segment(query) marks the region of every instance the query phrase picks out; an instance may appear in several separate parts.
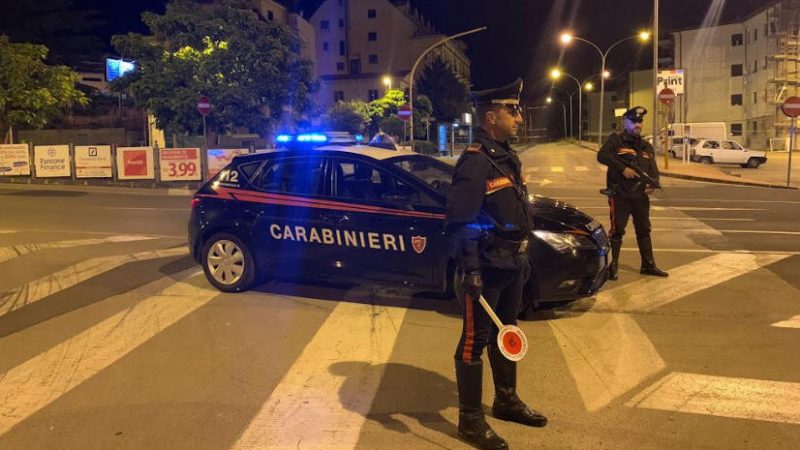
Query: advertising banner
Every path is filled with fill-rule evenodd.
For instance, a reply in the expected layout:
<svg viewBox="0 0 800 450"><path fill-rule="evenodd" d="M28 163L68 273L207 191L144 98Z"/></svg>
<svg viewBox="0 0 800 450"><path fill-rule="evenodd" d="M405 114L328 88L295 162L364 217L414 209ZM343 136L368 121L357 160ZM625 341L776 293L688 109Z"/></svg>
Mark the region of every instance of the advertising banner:
<svg viewBox="0 0 800 450"><path fill-rule="evenodd" d="M160 180L165 181L193 181L200 180L202 175L200 168L200 148L172 148L170 149L160 149L159 159L160 163Z"/></svg>
<svg viewBox="0 0 800 450"><path fill-rule="evenodd" d="M99 145L97 146L74 146L75 160L75 172L77 178L112 178L112 167L111 146L107 145Z"/></svg>
<svg viewBox="0 0 800 450"><path fill-rule="evenodd" d="M235 156L249 153L249 149L209 149L207 161L208 161L207 175L206 179L210 179L226 166L226 165L230 163Z"/></svg>
<svg viewBox="0 0 800 450"><path fill-rule="evenodd" d="M684 69L674 69L670 70L659 70L658 79L658 90L664 88L668 88L678 95L683 95L685 84Z"/></svg>
<svg viewBox="0 0 800 450"><path fill-rule="evenodd" d="M69 145L45 145L34 147L34 162L36 169L36 178L59 177L67 177L71 176L71 168L69 150Z"/></svg>
<svg viewBox="0 0 800 450"><path fill-rule="evenodd" d="M14 144L12 145L0 145L0 176L8 176L31 175L29 152L27 144Z"/></svg>
<svg viewBox="0 0 800 450"><path fill-rule="evenodd" d="M154 179L154 168L153 149L150 147L118 147L116 156L117 164L117 178L121 180L131 180Z"/></svg>

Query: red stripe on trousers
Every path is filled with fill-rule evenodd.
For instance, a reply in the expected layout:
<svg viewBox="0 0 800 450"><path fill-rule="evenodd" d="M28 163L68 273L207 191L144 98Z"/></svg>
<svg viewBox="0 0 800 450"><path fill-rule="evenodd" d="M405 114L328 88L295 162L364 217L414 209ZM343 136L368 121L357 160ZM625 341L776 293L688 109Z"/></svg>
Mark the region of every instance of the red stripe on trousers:
<svg viewBox="0 0 800 450"><path fill-rule="evenodd" d="M473 307L473 300L469 295L465 295L466 306L465 319L465 340L462 355L462 361L467 363L472 362L471 355L474 343L474 330Z"/></svg>
<svg viewBox="0 0 800 450"><path fill-rule="evenodd" d="M611 224L610 231L609 235L613 235L616 231L615 226L615 217L614 198L609 196L610 218Z"/></svg>

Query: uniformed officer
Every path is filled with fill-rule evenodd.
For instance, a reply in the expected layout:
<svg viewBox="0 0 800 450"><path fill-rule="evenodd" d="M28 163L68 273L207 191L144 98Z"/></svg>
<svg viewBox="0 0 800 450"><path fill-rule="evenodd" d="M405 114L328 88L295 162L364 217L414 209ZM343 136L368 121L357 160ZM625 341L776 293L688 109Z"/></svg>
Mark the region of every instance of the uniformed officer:
<svg viewBox="0 0 800 450"><path fill-rule="evenodd" d="M446 222L447 231L455 238L463 280L457 289L464 292L462 333L455 354L455 363L459 397L459 436L480 449L507 449L507 443L493 431L485 419L482 407L482 352L487 345L495 388L495 397L491 413L496 418L538 427L545 426L548 419L524 404L516 394L516 363L504 358L496 345L497 328L477 300L483 295L504 324L515 324L522 305L522 289L529 273L527 248L533 224L519 158L507 140L516 135L522 119L518 101L523 81L519 79L510 85L496 89L474 92L478 125L474 140L459 157L448 196Z"/></svg>
<svg viewBox="0 0 800 450"><path fill-rule="evenodd" d="M645 108L639 106L630 109L623 114L624 131L611 134L598 152L597 161L608 166L607 177L607 192L609 196L610 217L611 225L610 236L612 251L612 262L609 269L609 279L618 280L619 256L626 225L632 215L641 259L641 274L665 277L669 275L655 265L652 243L650 235L651 227L649 216L650 201L649 196L653 191L653 187L647 185L629 165L636 166L657 181L659 177L653 147L641 137L642 123L647 112Z"/></svg>

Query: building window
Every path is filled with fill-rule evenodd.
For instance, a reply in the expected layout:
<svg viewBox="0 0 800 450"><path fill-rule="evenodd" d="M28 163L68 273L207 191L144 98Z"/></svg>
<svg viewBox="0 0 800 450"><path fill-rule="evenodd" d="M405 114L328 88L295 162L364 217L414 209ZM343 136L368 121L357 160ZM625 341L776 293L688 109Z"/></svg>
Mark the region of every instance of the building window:
<svg viewBox="0 0 800 450"><path fill-rule="evenodd" d="M320 23L320 29L324 30L328 30L330 29L330 25L328 20L321 20Z"/></svg>
<svg viewBox="0 0 800 450"><path fill-rule="evenodd" d="M361 63L360 59L352 59L350 62L350 73L353 74L360 74L361 72Z"/></svg>
<svg viewBox="0 0 800 450"><path fill-rule="evenodd" d="M742 124L740 123L733 123L732 122L730 131L732 136L741 136L742 134Z"/></svg>
<svg viewBox="0 0 800 450"><path fill-rule="evenodd" d="M766 22L764 25L764 35L765 37L769 35L769 32L768 25Z"/></svg>
<svg viewBox="0 0 800 450"><path fill-rule="evenodd" d="M758 39L758 28L754 28L753 33L753 41L757 41Z"/></svg>
<svg viewBox="0 0 800 450"><path fill-rule="evenodd" d="M326 40L324 43L323 41L323 50L325 51L329 51L329 44Z"/></svg>
<svg viewBox="0 0 800 450"><path fill-rule="evenodd" d="M753 92L753 104L757 104L758 102L758 94L757 92Z"/></svg>
<svg viewBox="0 0 800 450"><path fill-rule="evenodd" d="M733 64L735 65L731 65L731 75L732 77L741 76L743 75L743 65L741 64Z"/></svg>
<svg viewBox="0 0 800 450"><path fill-rule="evenodd" d="M344 71L344 63L342 62L338 62L337 65L337 71Z"/></svg>
<svg viewBox="0 0 800 450"><path fill-rule="evenodd" d="M368 35L368 40L371 41L377 41L377 33L375 32L369 32Z"/></svg>
<svg viewBox="0 0 800 450"><path fill-rule="evenodd" d="M735 47L743 45L743 35L740 33L735 34L731 35L731 45Z"/></svg>
<svg viewBox="0 0 800 450"><path fill-rule="evenodd" d="M751 124L751 129L754 133L758 131L758 121L752 121Z"/></svg>
<svg viewBox="0 0 800 450"><path fill-rule="evenodd" d="M346 53L346 45L345 41L339 41L339 52L340 56L344 56Z"/></svg>
<svg viewBox="0 0 800 450"><path fill-rule="evenodd" d="M742 94L733 94L735 95L731 95L731 105L733 106L737 106L737 105L741 106L743 103L743 98Z"/></svg>
<svg viewBox="0 0 800 450"><path fill-rule="evenodd" d="M267 19L270 21L274 20L274 16L273 11L269 10L268 10L267 15Z"/></svg>
<svg viewBox="0 0 800 450"><path fill-rule="evenodd" d="M754 60L753 69L753 73L757 73L758 71L758 60Z"/></svg>
<svg viewBox="0 0 800 450"><path fill-rule="evenodd" d="M334 102L343 101L344 101L344 92L342 91L334 91Z"/></svg>
<svg viewBox="0 0 800 450"><path fill-rule="evenodd" d="M378 99L379 97L379 91L376 89L369 89L368 92L368 101L372 101Z"/></svg>
<svg viewBox="0 0 800 450"><path fill-rule="evenodd" d="M368 9L367 14L368 18L376 18L377 14L376 10L374 9Z"/></svg>
<svg viewBox="0 0 800 450"><path fill-rule="evenodd" d="M768 65L768 57L766 56L765 55L764 60L763 69L766 70Z"/></svg>
<svg viewBox="0 0 800 450"><path fill-rule="evenodd" d="M339 28L344 28L345 24L343 19L340 18L338 21Z"/></svg>
<svg viewBox="0 0 800 450"><path fill-rule="evenodd" d="M377 64L378 62L378 55L376 54L370 54L368 58L369 64Z"/></svg>

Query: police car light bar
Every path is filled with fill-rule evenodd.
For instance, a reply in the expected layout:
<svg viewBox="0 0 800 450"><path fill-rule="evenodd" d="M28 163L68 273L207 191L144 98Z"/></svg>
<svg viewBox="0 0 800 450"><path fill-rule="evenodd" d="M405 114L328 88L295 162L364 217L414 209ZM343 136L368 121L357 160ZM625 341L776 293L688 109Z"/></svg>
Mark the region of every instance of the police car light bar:
<svg viewBox="0 0 800 450"><path fill-rule="evenodd" d="M276 136L276 141L280 143L284 143L291 142L293 137L291 135L285 134L280 134Z"/></svg>
<svg viewBox="0 0 800 450"><path fill-rule="evenodd" d="M327 142L328 138L326 135L318 133L306 133L302 134L298 134L296 137L297 142L307 142L320 143Z"/></svg>

